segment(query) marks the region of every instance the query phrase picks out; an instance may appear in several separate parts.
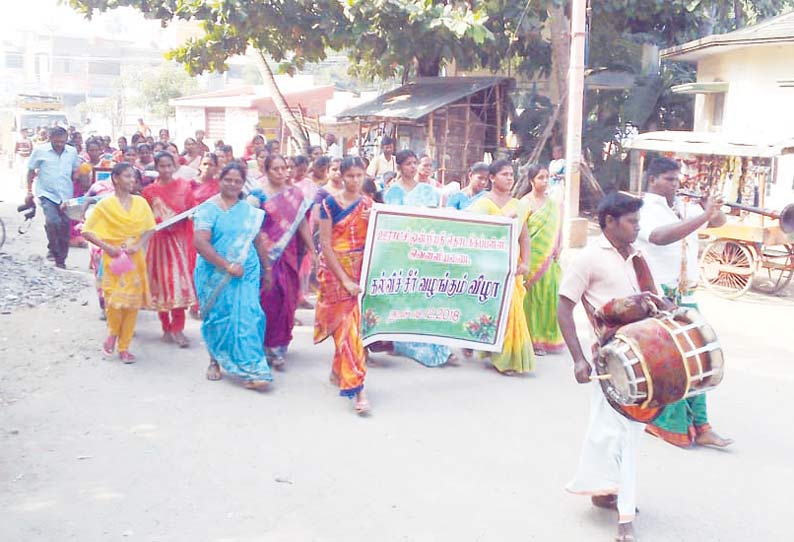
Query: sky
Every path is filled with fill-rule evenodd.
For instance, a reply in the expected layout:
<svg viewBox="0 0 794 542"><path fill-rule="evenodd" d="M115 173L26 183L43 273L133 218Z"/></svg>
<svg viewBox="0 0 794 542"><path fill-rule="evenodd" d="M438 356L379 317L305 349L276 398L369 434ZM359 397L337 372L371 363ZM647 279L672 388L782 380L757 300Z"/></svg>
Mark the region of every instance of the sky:
<svg viewBox="0 0 794 542"><path fill-rule="evenodd" d="M157 36L160 24L156 21L147 21L141 14L130 8L122 8L109 13L97 15L92 21L88 21L70 7L63 5L57 0L29 0L15 1L3 0L3 4L7 2L11 6L5 6L4 15L0 20L0 32L4 32L37 28L44 31L79 35L124 38L135 36L139 39L145 35Z"/></svg>

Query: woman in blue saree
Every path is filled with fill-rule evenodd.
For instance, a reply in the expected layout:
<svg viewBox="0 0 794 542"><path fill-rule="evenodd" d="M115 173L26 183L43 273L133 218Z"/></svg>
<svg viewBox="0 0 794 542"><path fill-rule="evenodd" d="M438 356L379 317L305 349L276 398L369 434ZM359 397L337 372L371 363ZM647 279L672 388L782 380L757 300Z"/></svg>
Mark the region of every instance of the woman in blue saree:
<svg viewBox="0 0 794 542"><path fill-rule="evenodd" d="M441 200L440 192L428 183L420 183L416 179L418 161L415 152L406 149L397 153L395 159L399 171L397 178L388 189L384 196L384 204L420 207L439 207ZM392 353L408 357L428 367L437 367L456 360L456 357L447 346L413 342L394 342Z"/></svg>
<svg viewBox="0 0 794 542"><path fill-rule="evenodd" d="M261 273L260 258L266 257L266 247L260 229L266 214L240 198L245 179L243 169L235 163L225 166L220 176L220 194L212 197L200 206L194 217L194 243L198 253L194 279L203 320L201 330L211 359L207 374L208 380L219 380L222 372L241 379L247 388L259 390L267 387L273 378L264 351L265 317L258 299Z"/></svg>

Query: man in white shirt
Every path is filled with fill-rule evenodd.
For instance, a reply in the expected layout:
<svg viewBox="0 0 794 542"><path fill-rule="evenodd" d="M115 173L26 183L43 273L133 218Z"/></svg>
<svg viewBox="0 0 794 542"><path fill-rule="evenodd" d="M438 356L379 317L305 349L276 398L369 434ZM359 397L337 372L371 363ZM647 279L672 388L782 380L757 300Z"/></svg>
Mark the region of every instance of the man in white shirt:
<svg viewBox="0 0 794 542"><path fill-rule="evenodd" d="M325 134L326 151L326 155L333 159L343 159L343 152L342 148L338 143L335 134L331 133Z"/></svg>
<svg viewBox="0 0 794 542"><path fill-rule="evenodd" d="M373 158L367 170L367 175L377 178L388 172L397 172L394 153L395 143L393 139L385 135L381 142L382 153Z"/></svg>
<svg viewBox="0 0 794 542"><path fill-rule="evenodd" d="M633 524L636 510L638 447L645 425L626 418L609 405L598 382L590 380L592 365L582 349L573 316L574 307L581 301L588 312L595 312L612 299L627 297L654 288L653 280L641 255L633 246L639 230L639 211L643 204L639 198L624 193L616 192L606 196L598 206L599 222L603 235L580 252L572 264L566 268L559 290L558 319L563 336L574 362L574 371L577 382L589 385L591 395L589 423L576 475L566 488L569 492L591 496L594 506L618 510L618 542L629 542L635 539Z"/></svg>
<svg viewBox="0 0 794 542"><path fill-rule="evenodd" d="M645 255L660 292L669 297L678 305L698 309L693 295L699 278L698 265L698 230L707 227L719 227L727 221L721 210L721 200L712 196L706 199L703 206L682 200L676 196L679 187L680 167L677 162L668 158L656 158L650 164L647 171L647 190L643 198L644 205L640 214L640 231L637 245ZM732 440L723 438L713 431L708 421L705 395L699 395L667 406L663 412L646 430L672 444L686 448L694 443L701 445L723 447L730 445Z"/></svg>

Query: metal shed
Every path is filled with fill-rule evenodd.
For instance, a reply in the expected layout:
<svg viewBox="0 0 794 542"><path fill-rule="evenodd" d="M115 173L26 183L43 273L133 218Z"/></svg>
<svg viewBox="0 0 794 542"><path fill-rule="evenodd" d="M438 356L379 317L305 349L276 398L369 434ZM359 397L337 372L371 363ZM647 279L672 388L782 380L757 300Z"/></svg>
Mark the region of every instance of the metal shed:
<svg viewBox="0 0 794 542"><path fill-rule="evenodd" d="M485 153L495 155L504 148L509 106L508 92L514 84L514 79L499 77L440 77L436 78L421 78L379 96L373 100L341 112L336 118L357 121L360 139L365 142L376 131L395 138L397 149L410 148L419 154L428 153L437 163L440 182L465 181L465 173L471 164L482 160Z"/></svg>

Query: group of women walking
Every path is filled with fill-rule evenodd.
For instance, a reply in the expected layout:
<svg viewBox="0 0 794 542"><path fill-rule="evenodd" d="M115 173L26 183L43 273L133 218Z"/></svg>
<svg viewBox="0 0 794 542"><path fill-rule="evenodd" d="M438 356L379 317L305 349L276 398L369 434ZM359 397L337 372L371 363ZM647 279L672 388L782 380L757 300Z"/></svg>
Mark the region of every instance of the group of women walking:
<svg viewBox="0 0 794 542"><path fill-rule="evenodd" d="M396 155L397 175L378 195L367 192L366 164L357 156L315 164L303 171L315 170L311 177L294 178L294 165L302 162L274 154L265 155L258 166L262 175L252 188L245 163L229 162L218 172L218 163L202 159L200 183L174 178L176 163L173 155L161 151L154 158L158 179L144 188L140 196L134 194L135 179L132 164L120 163L112 171L113 195L102 199L84 224L83 236L102 251L100 281L107 313L108 335L103 347L109 355L117 349L125 364L135 360L129 349L138 309L146 308L158 311L164 340L184 348L189 344L184 332L186 310L199 306L202 335L210 356L207 378L215 381L226 375L241 380L247 388L262 390L272 381L271 369L284 368L302 288L302 267L316 270L317 296L313 339L317 344L331 337L336 347L329 378L344 397L353 398L356 412L366 413L371 408L364 390L367 354L361 340L360 281L368 221L374 199L381 196L386 204L423 207L447 206L464 211L512 217L520 220L519 259L503 352L490 355L492 365L503 374L524 374L534 368L534 356L558 350L563 344L556 322L556 289L559 278L559 205L546 194L548 171L532 166L516 189L511 162L498 160L489 165L474 164L464 189L446 198L422 163L422 175L418 174L419 158L409 149ZM459 362L448 346L398 342L381 345L379 351L409 357L430 368ZM178 215L198 206L191 220L180 220ZM311 198L304 191L311 186Z"/></svg>

